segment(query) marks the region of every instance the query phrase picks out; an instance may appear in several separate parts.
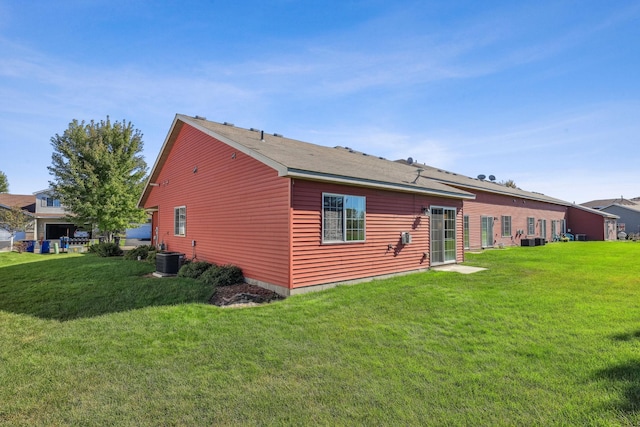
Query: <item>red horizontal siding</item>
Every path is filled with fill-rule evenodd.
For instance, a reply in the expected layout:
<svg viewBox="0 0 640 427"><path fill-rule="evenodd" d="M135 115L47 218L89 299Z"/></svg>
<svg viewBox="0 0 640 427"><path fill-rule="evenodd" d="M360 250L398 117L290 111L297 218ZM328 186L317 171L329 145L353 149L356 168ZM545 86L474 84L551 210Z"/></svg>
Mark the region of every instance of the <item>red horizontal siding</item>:
<svg viewBox="0 0 640 427"><path fill-rule="evenodd" d="M246 277L285 287L289 286L289 179L278 177L276 171L185 124L181 130L156 180L160 185L152 188L145 207L158 207L157 218L160 241L165 243L167 250L183 252L190 258L194 256L201 260L223 264L231 263L241 267ZM173 211L177 206L187 206L186 237L174 236ZM194 240L197 246L191 247Z"/></svg>
<svg viewBox="0 0 640 427"><path fill-rule="evenodd" d="M615 239L615 234L612 238L606 231L606 221L603 216L576 208L571 207L569 210L569 214L571 233L576 234L585 234L588 241L589 240L611 240Z"/></svg>
<svg viewBox="0 0 640 427"><path fill-rule="evenodd" d="M429 219L421 213L422 208L433 205L457 207L460 212L461 201L452 199L430 198L416 195L306 181L296 180L292 188L292 287L295 288L357 279L420 269L429 267L429 260L423 258L423 254L429 252ZM352 243L322 244L322 192L366 197L366 242ZM412 236L412 244L401 245L401 232L410 232ZM462 261L462 242L459 238L459 260Z"/></svg>
<svg viewBox="0 0 640 427"><path fill-rule="evenodd" d="M553 204L482 192L476 192L476 199L464 201L464 215L469 216L470 234L469 232L470 249L478 249L482 248L481 237L481 216L493 217L493 246L502 244L507 246L520 244L520 238L529 237L544 237L548 239L552 238L551 221L566 219L567 207ZM511 236L502 236L502 216L511 216ZM534 217L536 226L536 232L533 236L527 234L528 224L526 219L530 217ZM547 220L547 231L545 236L540 235L539 219ZM524 230L524 235L518 235L516 230Z"/></svg>

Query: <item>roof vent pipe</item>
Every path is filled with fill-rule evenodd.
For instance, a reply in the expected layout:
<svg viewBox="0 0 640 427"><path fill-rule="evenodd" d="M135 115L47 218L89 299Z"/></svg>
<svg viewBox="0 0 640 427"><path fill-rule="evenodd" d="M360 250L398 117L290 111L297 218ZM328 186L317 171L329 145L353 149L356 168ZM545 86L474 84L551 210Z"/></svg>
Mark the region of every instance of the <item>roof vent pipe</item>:
<svg viewBox="0 0 640 427"><path fill-rule="evenodd" d="M264 142L264 132L262 129L261 134L261 141Z"/></svg>

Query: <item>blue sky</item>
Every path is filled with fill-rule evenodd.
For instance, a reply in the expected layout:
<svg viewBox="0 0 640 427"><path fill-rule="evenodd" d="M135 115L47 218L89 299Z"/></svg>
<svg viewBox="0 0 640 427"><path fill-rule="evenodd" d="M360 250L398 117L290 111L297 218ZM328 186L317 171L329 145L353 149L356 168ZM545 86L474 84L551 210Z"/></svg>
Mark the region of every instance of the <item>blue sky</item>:
<svg viewBox="0 0 640 427"><path fill-rule="evenodd" d="M8 175L11 193L28 194L48 187L52 151L50 138L66 129L71 120L126 119L144 133L146 163L152 166L176 113L203 116L327 146L340 145L392 159L412 157L420 162L471 176L494 174L499 181L513 179L519 187L578 203L601 198L640 197L640 1L348 1L240 1L0 0L0 170Z"/></svg>

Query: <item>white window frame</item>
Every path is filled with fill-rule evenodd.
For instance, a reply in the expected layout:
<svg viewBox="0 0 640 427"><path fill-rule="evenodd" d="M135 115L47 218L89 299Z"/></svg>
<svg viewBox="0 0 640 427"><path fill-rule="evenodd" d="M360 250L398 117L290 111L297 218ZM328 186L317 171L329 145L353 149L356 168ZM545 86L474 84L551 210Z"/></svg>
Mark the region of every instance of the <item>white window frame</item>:
<svg viewBox="0 0 640 427"><path fill-rule="evenodd" d="M61 205L60 200L48 196L41 199L41 206L44 207L60 207ZM51 204L48 203L51 202Z"/></svg>
<svg viewBox="0 0 640 427"><path fill-rule="evenodd" d="M463 215L463 243L464 249L470 249L470 219L469 215Z"/></svg>
<svg viewBox="0 0 640 427"><path fill-rule="evenodd" d="M502 215L501 218L501 227L502 237L509 237L511 236L512 226L512 216ZM508 224L508 228L507 230L507 226Z"/></svg>
<svg viewBox="0 0 640 427"><path fill-rule="evenodd" d="M366 241L366 196L349 195L332 193L322 193L322 207L321 230L321 238L323 244L348 243L361 243ZM325 199L328 197L343 198L342 205L342 220L341 229L342 239L325 239ZM350 218L347 218L347 198L356 198L362 200L364 217L362 218L363 222L362 227L362 239L348 239L349 231L347 227L347 222Z"/></svg>
<svg viewBox="0 0 640 427"><path fill-rule="evenodd" d="M527 217L527 235L531 236L535 236L535 218L533 217Z"/></svg>
<svg viewBox="0 0 640 427"><path fill-rule="evenodd" d="M431 217L430 222L430 232L431 261L432 265L455 262L457 258L458 252L457 241L458 243L458 211L456 207L438 206L430 206ZM432 224L441 220L441 227L436 227ZM453 227L447 227L448 222ZM449 218L451 213L454 214Z"/></svg>
<svg viewBox="0 0 640 427"><path fill-rule="evenodd" d="M179 206L174 208L174 236L182 237L186 237L186 206Z"/></svg>

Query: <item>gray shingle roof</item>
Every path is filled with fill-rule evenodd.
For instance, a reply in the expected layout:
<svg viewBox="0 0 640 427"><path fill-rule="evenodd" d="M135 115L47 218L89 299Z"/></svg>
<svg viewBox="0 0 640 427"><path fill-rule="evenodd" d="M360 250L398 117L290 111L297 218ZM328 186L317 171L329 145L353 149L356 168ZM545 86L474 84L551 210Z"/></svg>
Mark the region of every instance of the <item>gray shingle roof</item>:
<svg viewBox="0 0 640 427"><path fill-rule="evenodd" d="M0 193L0 205L4 205L6 207L13 207L17 206L25 210L33 213L35 210L36 197L33 195L19 195L4 193Z"/></svg>
<svg viewBox="0 0 640 427"><path fill-rule="evenodd" d="M484 181L422 164L409 164L405 161L392 161L353 150L346 147L329 147L312 144L252 129L241 128L229 124L213 122L197 116L193 117L177 114L157 161L152 170L149 182L153 182L177 135L179 128L185 123L274 168L281 176L285 176L408 192L418 193L465 199L475 199L474 191L483 191L565 206L571 206L608 217L612 215L538 193L507 187L491 181ZM141 198L141 206L150 189L147 185Z"/></svg>
<svg viewBox="0 0 640 427"><path fill-rule="evenodd" d="M587 202L581 203L582 206L590 207L591 208L598 209L615 204L620 205L625 205L632 206L638 204L635 201L622 198L618 198L614 199L606 199L594 200Z"/></svg>
<svg viewBox="0 0 640 427"><path fill-rule="evenodd" d="M339 147L334 148L312 144L259 131L177 114L174 123L151 173L149 182L153 182L175 138L181 123L185 123L223 142L273 168L282 176L368 187L462 199L473 199L475 196L467 191L452 187L433 180L417 179L417 169L378 157ZM143 201L148 191L147 187L141 199Z"/></svg>
<svg viewBox="0 0 640 427"><path fill-rule="evenodd" d="M411 166L423 168L422 176L436 180L449 185L462 187L471 192L478 191L477 190L498 194L555 204L564 205L573 205L572 203L559 199L548 196L544 194L505 186L496 182L474 178L426 165L415 163ZM406 164L404 160L397 161Z"/></svg>

